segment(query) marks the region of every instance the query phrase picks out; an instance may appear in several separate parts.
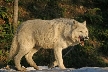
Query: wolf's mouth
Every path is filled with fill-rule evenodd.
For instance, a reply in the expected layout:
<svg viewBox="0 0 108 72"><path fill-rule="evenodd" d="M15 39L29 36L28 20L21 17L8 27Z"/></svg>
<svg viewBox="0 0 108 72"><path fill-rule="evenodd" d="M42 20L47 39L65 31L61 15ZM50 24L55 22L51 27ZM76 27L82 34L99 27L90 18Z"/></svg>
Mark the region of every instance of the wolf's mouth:
<svg viewBox="0 0 108 72"><path fill-rule="evenodd" d="M84 41L89 39L89 37L79 36L80 41L80 45L83 46L84 46Z"/></svg>

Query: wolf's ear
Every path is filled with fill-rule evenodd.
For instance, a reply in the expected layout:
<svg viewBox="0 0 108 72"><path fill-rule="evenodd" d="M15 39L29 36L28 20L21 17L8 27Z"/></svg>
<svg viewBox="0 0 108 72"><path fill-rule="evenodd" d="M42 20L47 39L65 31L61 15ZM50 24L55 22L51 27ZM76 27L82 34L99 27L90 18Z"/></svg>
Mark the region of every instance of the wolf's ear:
<svg viewBox="0 0 108 72"><path fill-rule="evenodd" d="M78 22L74 20L73 22L72 29L74 29L78 27Z"/></svg>
<svg viewBox="0 0 108 72"><path fill-rule="evenodd" d="M74 24L78 24L78 22L74 20L73 23Z"/></svg>
<svg viewBox="0 0 108 72"><path fill-rule="evenodd" d="M74 20L73 22L74 26L78 27L76 26L78 26L78 22Z"/></svg>
<svg viewBox="0 0 108 72"><path fill-rule="evenodd" d="M85 21L83 23L86 27L86 21Z"/></svg>

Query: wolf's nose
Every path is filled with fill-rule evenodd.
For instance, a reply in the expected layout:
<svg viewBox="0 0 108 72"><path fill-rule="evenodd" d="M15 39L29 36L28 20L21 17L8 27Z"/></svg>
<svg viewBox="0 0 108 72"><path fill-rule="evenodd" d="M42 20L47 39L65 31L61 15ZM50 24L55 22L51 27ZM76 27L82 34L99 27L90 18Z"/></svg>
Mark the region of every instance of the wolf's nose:
<svg viewBox="0 0 108 72"><path fill-rule="evenodd" d="M84 39L84 40L88 40L89 38L87 35Z"/></svg>

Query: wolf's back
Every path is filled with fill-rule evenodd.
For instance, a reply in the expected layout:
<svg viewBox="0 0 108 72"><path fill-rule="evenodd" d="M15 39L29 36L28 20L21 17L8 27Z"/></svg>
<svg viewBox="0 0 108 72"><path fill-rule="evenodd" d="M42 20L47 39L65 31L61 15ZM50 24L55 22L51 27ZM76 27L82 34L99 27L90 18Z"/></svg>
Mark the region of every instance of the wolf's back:
<svg viewBox="0 0 108 72"><path fill-rule="evenodd" d="M9 59L13 59L13 58L17 53L18 47L17 36L15 35L13 39L12 44L10 50L8 59L11 60Z"/></svg>

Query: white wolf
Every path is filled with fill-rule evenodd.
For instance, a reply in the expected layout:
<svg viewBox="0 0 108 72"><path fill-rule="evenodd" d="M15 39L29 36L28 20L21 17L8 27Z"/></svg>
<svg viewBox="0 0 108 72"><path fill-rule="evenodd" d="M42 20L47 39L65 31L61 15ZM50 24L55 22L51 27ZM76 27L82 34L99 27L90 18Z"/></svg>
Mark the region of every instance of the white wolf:
<svg viewBox="0 0 108 72"><path fill-rule="evenodd" d="M13 40L10 51L9 58L14 58L14 61L17 69L19 70L23 70L23 69L20 64L20 60L24 55L28 63L36 69L39 69L35 62L34 62L32 58L33 54L37 52L40 48L49 49L54 49L55 61L53 63L54 66L58 65L61 69L65 69L65 67L63 63L62 54L62 49L64 49L68 47L69 46L73 46L77 44L83 44L81 45L85 44L82 42L86 39L88 39L88 30L86 26L86 21L85 21L82 23L75 21L77 20L64 18L58 18L60 19L46 20L37 19L33 20L29 20L24 22L19 26L15 35L13 39Z"/></svg>

